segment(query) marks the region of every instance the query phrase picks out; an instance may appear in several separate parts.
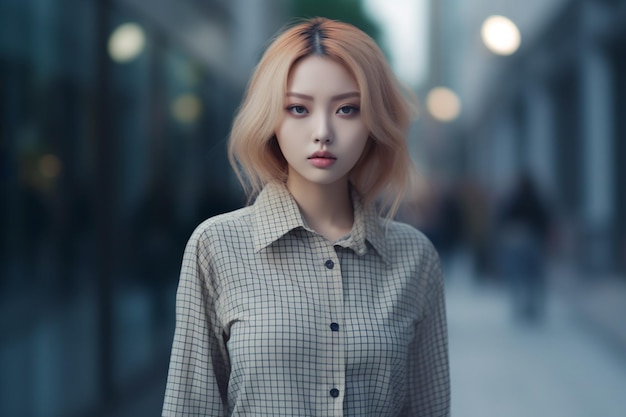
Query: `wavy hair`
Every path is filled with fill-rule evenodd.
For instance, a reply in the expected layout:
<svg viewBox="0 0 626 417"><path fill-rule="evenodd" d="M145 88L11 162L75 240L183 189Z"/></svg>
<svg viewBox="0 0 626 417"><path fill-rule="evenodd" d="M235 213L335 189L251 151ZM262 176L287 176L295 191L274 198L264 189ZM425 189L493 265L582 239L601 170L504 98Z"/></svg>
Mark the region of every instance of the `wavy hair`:
<svg viewBox="0 0 626 417"><path fill-rule="evenodd" d="M282 117L288 77L291 69L298 60L313 55L327 57L345 66L354 77L360 90L361 98L361 115L369 133L368 142L359 160L350 173L350 182L367 204L379 199L380 207L389 218L394 215L417 175L408 151L407 140L408 131L416 108L414 95L397 80L378 45L365 33L352 25L338 21L318 17L295 23L279 33L268 47L257 65L249 82L243 101L233 122L228 145L229 161L251 200L269 181L285 181L287 176L287 163L280 150L275 135L275 131Z"/></svg>

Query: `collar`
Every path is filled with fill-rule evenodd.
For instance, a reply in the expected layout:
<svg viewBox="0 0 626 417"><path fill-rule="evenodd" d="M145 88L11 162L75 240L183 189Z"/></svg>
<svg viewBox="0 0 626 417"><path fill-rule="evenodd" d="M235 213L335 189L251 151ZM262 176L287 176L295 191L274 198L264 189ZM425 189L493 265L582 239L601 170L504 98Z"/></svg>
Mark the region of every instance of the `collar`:
<svg viewBox="0 0 626 417"><path fill-rule="evenodd" d="M266 185L258 196L253 205L253 215L254 221L253 230L254 248L255 252L262 250L293 230L300 228L309 230L292 195L284 184L272 182ZM368 252L368 242L387 264L390 260L385 239L385 234L381 219L373 206L364 204L362 199L355 189L351 189L351 194L354 210L354 224L350 234L336 242L335 245L352 249L357 255L362 256Z"/></svg>

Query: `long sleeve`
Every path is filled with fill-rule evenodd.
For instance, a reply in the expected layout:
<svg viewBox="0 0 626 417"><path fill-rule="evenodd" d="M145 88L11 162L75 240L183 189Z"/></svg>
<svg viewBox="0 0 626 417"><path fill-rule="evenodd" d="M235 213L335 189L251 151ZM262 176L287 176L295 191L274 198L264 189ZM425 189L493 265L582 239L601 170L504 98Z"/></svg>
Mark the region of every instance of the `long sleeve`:
<svg viewBox="0 0 626 417"><path fill-rule="evenodd" d="M424 318L416 325L414 341L410 347L409 360L409 389L408 394L410 403L411 417L445 417L450 415L450 391L448 345L443 276L439 259L433 248L430 266L427 270L427 278L429 282L429 302L428 310Z"/></svg>
<svg viewBox="0 0 626 417"><path fill-rule="evenodd" d="M207 252L203 243L203 233L199 227L191 237L185 250L176 298L176 324L162 415L167 417L182 416L225 416L229 365L221 329L215 309L215 293L212 272Z"/></svg>

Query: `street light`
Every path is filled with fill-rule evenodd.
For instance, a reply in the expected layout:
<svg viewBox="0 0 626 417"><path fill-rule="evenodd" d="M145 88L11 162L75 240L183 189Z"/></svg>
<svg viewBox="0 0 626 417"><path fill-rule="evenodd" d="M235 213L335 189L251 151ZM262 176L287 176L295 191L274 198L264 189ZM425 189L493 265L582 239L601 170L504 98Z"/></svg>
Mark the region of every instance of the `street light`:
<svg viewBox="0 0 626 417"><path fill-rule="evenodd" d="M503 16L499 16L495 15L490 17L485 20L481 28L481 36L483 41L489 50L494 53L500 55L511 55L517 51L521 42L521 36L518 27L509 19Z"/></svg>
<svg viewBox="0 0 626 417"><path fill-rule="evenodd" d="M426 100L426 105L430 114L437 120L443 122L450 122L458 118L461 110L461 104L457 94L453 91L445 87L434 87L428 94Z"/></svg>
<svg viewBox="0 0 626 417"><path fill-rule="evenodd" d="M171 111L173 116L179 123L186 124L190 124L196 122L202 114L202 105L200 100L195 94L182 94L175 99L171 106Z"/></svg>
<svg viewBox="0 0 626 417"><path fill-rule="evenodd" d="M137 23L126 23L119 26L114 30L109 39L108 46L109 54L113 60L119 63L122 63L130 61L140 54L144 47L145 43L145 37L143 29Z"/></svg>

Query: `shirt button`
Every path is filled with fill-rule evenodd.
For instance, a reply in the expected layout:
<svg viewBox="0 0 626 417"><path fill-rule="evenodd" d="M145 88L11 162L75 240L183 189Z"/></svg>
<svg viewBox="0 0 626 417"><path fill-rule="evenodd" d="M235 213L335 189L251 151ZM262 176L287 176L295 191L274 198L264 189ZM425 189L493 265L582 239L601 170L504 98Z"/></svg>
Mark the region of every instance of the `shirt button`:
<svg viewBox="0 0 626 417"><path fill-rule="evenodd" d="M335 332L339 330L339 325L336 323L331 323L330 327L333 332Z"/></svg>
<svg viewBox="0 0 626 417"><path fill-rule="evenodd" d="M339 390L335 388L334 388L330 390L330 393L331 397L336 398L339 396Z"/></svg>
<svg viewBox="0 0 626 417"><path fill-rule="evenodd" d="M325 263L326 268L331 269L335 268L334 267L334 262L331 260L327 260Z"/></svg>

